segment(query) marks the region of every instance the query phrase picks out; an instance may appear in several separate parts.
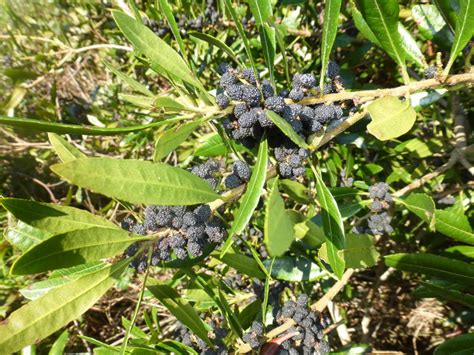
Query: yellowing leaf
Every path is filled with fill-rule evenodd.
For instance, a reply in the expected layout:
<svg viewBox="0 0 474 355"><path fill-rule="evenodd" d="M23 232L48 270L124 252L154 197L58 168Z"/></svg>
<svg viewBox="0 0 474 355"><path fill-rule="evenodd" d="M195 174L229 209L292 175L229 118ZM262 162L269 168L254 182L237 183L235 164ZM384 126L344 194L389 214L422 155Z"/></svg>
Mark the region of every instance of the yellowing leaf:
<svg viewBox="0 0 474 355"><path fill-rule="evenodd" d="M378 139L383 141L396 138L408 132L412 127L416 119L416 113L408 101L404 102L395 97L383 97L373 102L368 108L372 121L367 127L368 131Z"/></svg>

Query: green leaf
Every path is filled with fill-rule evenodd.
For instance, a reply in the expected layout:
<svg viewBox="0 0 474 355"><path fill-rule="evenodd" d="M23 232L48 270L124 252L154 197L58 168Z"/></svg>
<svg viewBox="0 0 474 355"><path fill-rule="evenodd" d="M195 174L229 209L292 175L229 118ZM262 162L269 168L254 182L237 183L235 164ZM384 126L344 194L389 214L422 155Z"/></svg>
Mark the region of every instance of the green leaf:
<svg viewBox="0 0 474 355"><path fill-rule="evenodd" d="M205 139L203 144L199 145L196 149L194 153L195 156L209 157L225 155L227 151L227 147L222 138L218 133L215 133Z"/></svg>
<svg viewBox="0 0 474 355"><path fill-rule="evenodd" d="M398 31L399 5L397 0L356 0L359 9L366 23L382 47L406 73L405 54L402 45L402 39Z"/></svg>
<svg viewBox="0 0 474 355"><path fill-rule="evenodd" d="M240 206L237 212L229 234L229 236L221 250L221 258L228 251L233 242L232 238L234 234L240 234L247 225L255 209L262 194L267 174L268 156L268 144L267 140L263 140L260 144L256 163L249 182L245 193L241 199Z"/></svg>
<svg viewBox="0 0 474 355"><path fill-rule="evenodd" d="M435 5L425 4L415 5L412 8L412 15L414 20L418 27L420 32L425 39L429 40L433 40L439 45L444 48L449 48L453 41L454 37L442 15Z"/></svg>
<svg viewBox="0 0 474 355"><path fill-rule="evenodd" d="M456 290L451 289L424 282L422 282L423 287L424 287L433 293L436 297L440 299L458 303L468 307L474 310L474 296L467 293Z"/></svg>
<svg viewBox="0 0 474 355"><path fill-rule="evenodd" d="M195 107L188 107L179 102L175 99L167 96L159 96L154 99L153 104L154 108L159 108L171 111L195 111Z"/></svg>
<svg viewBox="0 0 474 355"><path fill-rule="evenodd" d="M93 227L109 228L113 230L122 230L111 222L101 217L94 215L87 211L71 207L45 203L41 203L30 200L26 200L13 198L3 198L0 202L6 209L18 219L35 228L54 234L59 234L80 229L87 229ZM37 240L34 244L37 244Z"/></svg>
<svg viewBox="0 0 474 355"><path fill-rule="evenodd" d="M79 158L85 157L85 154L78 149L73 146L62 137L54 133L48 133L48 138L54 149L57 155L58 155L62 162L67 162Z"/></svg>
<svg viewBox="0 0 474 355"><path fill-rule="evenodd" d="M9 243L22 251L24 251L37 244L55 235L46 231L35 228L19 220L19 221L8 226L4 231L4 237Z"/></svg>
<svg viewBox="0 0 474 355"><path fill-rule="evenodd" d="M152 163L147 161L129 160L121 160L109 158L89 158L87 159L79 159L66 163L53 165L51 169L60 176L77 185L111 197L122 199L131 203L155 204L160 205L190 205L209 202L221 197L215 193L207 182L185 170L162 163Z"/></svg>
<svg viewBox="0 0 474 355"><path fill-rule="evenodd" d="M474 258L474 246L464 246L458 245L460 246L454 246L447 249L446 248L446 252L452 253L455 254L460 254L467 257L472 258Z"/></svg>
<svg viewBox="0 0 474 355"><path fill-rule="evenodd" d="M274 80L274 65L276 49L276 35L275 28L270 26L270 25L266 23L259 27L260 38L262 45L263 53L267 67L269 71L270 76L272 83Z"/></svg>
<svg viewBox="0 0 474 355"><path fill-rule="evenodd" d="M156 140L155 144L154 161L158 161L165 157L170 153L189 137L189 135L203 122L199 121L195 121L184 124L175 130L167 130Z"/></svg>
<svg viewBox="0 0 474 355"><path fill-rule="evenodd" d="M425 222L432 226L434 225L434 221L435 205L433 199L429 196L425 194L421 193L412 193L406 198L399 200L403 205Z"/></svg>
<svg viewBox="0 0 474 355"><path fill-rule="evenodd" d="M363 16L359 10L355 5L352 0L351 1L351 14L355 25L362 35L370 41L380 47L381 47L380 42L372 31L372 30L368 25Z"/></svg>
<svg viewBox="0 0 474 355"><path fill-rule="evenodd" d="M271 272L272 277L281 280L292 282L309 282L326 277L328 273L310 260L304 257L285 256L275 258ZM271 259L268 259L263 262L267 269L270 270Z"/></svg>
<svg viewBox="0 0 474 355"><path fill-rule="evenodd" d="M276 113L269 110L265 110L266 114L271 120L287 137L301 148L308 149L308 146L304 140L304 139L299 136L294 130L288 122Z"/></svg>
<svg viewBox="0 0 474 355"><path fill-rule="evenodd" d="M191 31L187 33L191 36L215 46L227 54L232 60L238 64L240 64L233 50L223 42L217 38L209 34L205 33Z"/></svg>
<svg viewBox="0 0 474 355"><path fill-rule="evenodd" d="M129 103L140 108L148 110L152 110L156 98L142 95L138 95L119 93L119 99L125 101Z"/></svg>
<svg viewBox="0 0 474 355"><path fill-rule="evenodd" d="M187 53L186 48L181 35L180 30L176 22L174 14L172 9L168 1L169 0L159 0L161 9L167 20L171 30L178 44L180 51L182 55L185 59L189 65L189 61L186 57Z"/></svg>
<svg viewBox="0 0 474 355"><path fill-rule="evenodd" d="M150 97L154 97L154 94L143 85L141 84L137 81L124 73L114 67L109 63L107 61L103 61L104 65L118 77L127 84L134 90L143 94Z"/></svg>
<svg viewBox="0 0 474 355"><path fill-rule="evenodd" d="M348 268L366 268L374 266L377 262L380 255L377 251L374 245L374 238L371 236L363 234L348 234L346 237L346 248L342 250L347 269ZM328 260L326 244L324 244L320 249L318 255L320 257L324 260Z"/></svg>
<svg viewBox="0 0 474 355"><path fill-rule="evenodd" d="M6 125L19 128L44 132L52 132L60 134L72 134L89 135L110 136L121 135L139 131L166 124L169 123L166 121L161 121L143 125L138 125L126 127L110 128L103 128L91 126L86 126L60 123L48 122L34 119L11 117L0 115L0 125Z"/></svg>
<svg viewBox="0 0 474 355"><path fill-rule="evenodd" d="M416 120L416 113L408 101L403 102L395 97L387 96L389 97L383 97L376 100L367 107L372 121L367 126L368 131L378 139L383 141L396 138L408 132L414 124Z"/></svg>
<svg viewBox="0 0 474 355"><path fill-rule="evenodd" d="M463 334L445 341L439 346L434 350L434 355L472 355L474 352L474 334Z"/></svg>
<svg viewBox="0 0 474 355"><path fill-rule="evenodd" d="M61 333L61 334L56 340L53 344L48 354L49 355L63 355L69 338L69 334L67 330L66 330Z"/></svg>
<svg viewBox="0 0 474 355"><path fill-rule="evenodd" d="M251 303L244 308L238 315L238 319L243 329L245 329L249 328L252 324L261 308L262 305L261 300L257 299Z"/></svg>
<svg viewBox="0 0 474 355"><path fill-rule="evenodd" d="M409 254L399 253L401 254L396 254L385 256L385 263L390 266L402 271L413 272L448 280L452 282L456 282L470 286L474 285L474 265L449 258L430 254Z"/></svg>
<svg viewBox="0 0 474 355"><path fill-rule="evenodd" d="M400 36L402 40L402 46L405 52L407 59L411 60L419 66L422 67L426 67L426 61L424 56L417 44L411 33L405 28L401 22L398 22L398 31Z"/></svg>
<svg viewBox="0 0 474 355"><path fill-rule="evenodd" d="M193 355L197 355L199 354L196 350L177 341L171 340L165 340L155 345L156 349L157 350L161 350L165 354Z"/></svg>
<svg viewBox="0 0 474 355"><path fill-rule="evenodd" d="M44 295L52 289L72 282L83 276L107 267L106 263L100 261L91 263L78 265L70 268L57 270L51 273L48 279L36 282L19 291L24 297L30 300L34 300Z"/></svg>
<svg viewBox="0 0 474 355"><path fill-rule="evenodd" d="M154 34L150 29L126 14L118 11L113 11L112 13L115 21L120 29L128 40L132 43L135 49L147 57L153 66L157 66L165 71L170 75L190 84L202 90L202 84L196 79L184 60L177 52L164 41Z"/></svg>
<svg viewBox="0 0 474 355"><path fill-rule="evenodd" d="M227 9L230 14L239 34L242 39L246 52L248 58L255 73L257 74L255 62L253 58L252 51L252 47L241 22L241 20L238 15L231 0L224 0Z"/></svg>
<svg viewBox="0 0 474 355"><path fill-rule="evenodd" d="M466 45L471 39L474 33L474 0L459 0L460 5L460 9L456 16L455 31L455 35L452 47L449 61L444 71L444 75L447 76L449 73L452 66L458 55Z"/></svg>
<svg viewBox="0 0 474 355"><path fill-rule="evenodd" d="M268 19L272 16L272 5L270 0L248 0L249 5L252 13L256 21L256 26L260 26L266 23Z"/></svg>
<svg viewBox="0 0 474 355"><path fill-rule="evenodd" d="M324 183L319 173L316 173L316 187L318 199L320 203L324 231L326 235L326 245L328 253L328 261L335 274L340 278L342 277L345 267L345 262L341 251L346 248L345 234L343 226L342 217L337 204L330 192Z"/></svg>
<svg viewBox="0 0 474 355"><path fill-rule="evenodd" d="M309 192L308 188L302 184L293 180L288 179L280 180L280 185L284 192L288 194L292 199L300 203L305 204L310 204L311 200L308 194Z"/></svg>
<svg viewBox="0 0 474 355"><path fill-rule="evenodd" d="M169 312L175 316L181 323L187 327L196 335L204 341L211 347L212 343L208 337L207 333L207 329L203 322L192 306L183 299L174 289L167 285L153 284L147 286L148 290L167 308Z"/></svg>
<svg viewBox="0 0 474 355"><path fill-rule="evenodd" d="M271 256L281 256L289 249L294 239L294 229L292 221L285 209L285 204L278 190L278 178L275 178L273 182L266 206L265 212L264 231L264 241L268 251Z"/></svg>
<svg viewBox="0 0 474 355"><path fill-rule="evenodd" d="M52 270L69 267L86 263L121 254L133 242L150 239L146 237L130 237L125 230L94 227L92 228L72 231L54 236L39 244L30 249L14 262L11 271L12 274L21 275L32 274Z"/></svg>
<svg viewBox="0 0 474 355"><path fill-rule="evenodd" d="M434 3L444 18L446 23L448 23L453 33L454 33L454 28L456 24L457 20L457 15L460 10L460 5L459 0L434 0Z"/></svg>
<svg viewBox="0 0 474 355"><path fill-rule="evenodd" d="M303 242L309 244L310 248L314 249L324 243L325 239L325 235L324 230L321 226L313 222L312 220L300 219L300 221L294 221L295 237L298 239L302 239ZM289 215L292 216L292 214Z"/></svg>
<svg viewBox="0 0 474 355"><path fill-rule="evenodd" d="M321 92L324 92L324 85L326 72L330 54L336 37L337 32L340 8L341 8L341 0L325 0L324 16L324 20L321 44L321 66L322 64L320 79L320 88Z"/></svg>
<svg viewBox="0 0 474 355"><path fill-rule="evenodd" d="M237 251L233 250L228 252L222 257L220 255L218 251L211 255L218 259L227 265L235 269L241 273L249 276L261 279L265 279L266 275L260 269L259 265L254 259L244 255Z"/></svg>
<svg viewBox="0 0 474 355"><path fill-rule="evenodd" d="M40 298L25 305L11 314L0 326L0 347L4 353L12 353L20 350L24 347L35 343L53 333L81 315L96 303L99 298L109 289L124 270L129 261L125 260L119 263L85 276L71 283L52 290Z"/></svg>
<svg viewBox="0 0 474 355"><path fill-rule="evenodd" d="M467 217L463 214L459 213L454 213L450 211L444 210L435 210L435 226L436 230L456 240L469 244L474 245L474 235L473 233Z"/></svg>

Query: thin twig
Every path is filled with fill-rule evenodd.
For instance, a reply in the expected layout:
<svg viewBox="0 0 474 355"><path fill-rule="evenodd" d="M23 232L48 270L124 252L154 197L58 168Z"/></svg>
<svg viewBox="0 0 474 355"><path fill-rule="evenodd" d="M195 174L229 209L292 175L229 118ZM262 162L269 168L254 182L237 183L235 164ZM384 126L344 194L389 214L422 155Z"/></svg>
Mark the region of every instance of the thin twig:
<svg viewBox="0 0 474 355"><path fill-rule="evenodd" d="M474 84L474 73L464 73L450 76L444 80L433 78L412 83L394 88L358 91L350 92L346 91L339 93L304 98L299 104L308 105L350 100L359 99L363 99L358 102L364 102L368 99L373 99L378 97L391 96L399 97L404 96L408 93L414 93L414 92L443 87L449 87L461 84L465 84L470 85Z"/></svg>

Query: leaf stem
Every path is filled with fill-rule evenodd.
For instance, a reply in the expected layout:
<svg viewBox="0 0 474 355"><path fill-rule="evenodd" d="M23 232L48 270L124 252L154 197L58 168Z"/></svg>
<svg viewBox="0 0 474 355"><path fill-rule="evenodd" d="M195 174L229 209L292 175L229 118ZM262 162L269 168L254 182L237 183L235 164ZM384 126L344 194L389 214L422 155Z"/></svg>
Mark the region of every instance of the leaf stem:
<svg viewBox="0 0 474 355"><path fill-rule="evenodd" d="M150 248L148 253L147 262L147 268L144 277L141 290L139 296L129 327L127 330L121 350L121 355L125 355L127 347L131 332L138 316L139 311L142 303L146 287L145 288L150 269L150 264L152 252L152 248Z"/></svg>

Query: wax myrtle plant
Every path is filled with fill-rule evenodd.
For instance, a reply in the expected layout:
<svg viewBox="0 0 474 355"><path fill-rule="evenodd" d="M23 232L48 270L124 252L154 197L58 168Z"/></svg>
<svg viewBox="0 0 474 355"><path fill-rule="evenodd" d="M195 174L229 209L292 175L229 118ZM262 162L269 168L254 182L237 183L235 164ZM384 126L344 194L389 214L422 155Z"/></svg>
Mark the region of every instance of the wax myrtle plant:
<svg viewBox="0 0 474 355"><path fill-rule="evenodd" d="M121 216L113 219L70 205L71 197L57 204L3 196L0 203L9 216L4 236L17 252L8 272L12 275L42 275L20 292L29 301L5 318L0 326L0 350L10 354L50 336L86 312L114 285L137 284L140 290L129 318L123 318L123 337L111 343L81 334L81 338L101 353L148 353L217 354L259 352L266 354L325 354L334 351L370 351L366 318L358 339L346 340L348 320L341 317L338 301L350 302L350 284L359 273L376 271L377 284L398 270L418 275L414 297L435 298L466 310L474 308L472 253L474 237L469 223L472 177L466 112L474 76L468 63L473 51L468 45L474 30L474 4L467 0L412 5L409 20L402 16L397 0L329 0L317 3L256 1L244 3L228 0L197 2L161 0L138 7L133 1L111 10L113 20L130 55L121 69L108 57L103 65L127 87L119 97L142 122L130 124L125 118L107 127L68 124L2 115L1 125L45 132L59 160L49 168L72 188L102 195ZM62 135L117 136L136 137L148 133L155 148L140 160L80 151ZM350 70L359 59L346 45L360 45L359 52L373 50L394 86L385 88L381 79L361 87ZM466 333L446 340L435 351L441 355L473 348L474 336L460 326ZM443 140L426 130L441 130L436 121L446 128ZM54 345L64 347L68 333L62 333ZM127 67L142 67L143 76L131 74ZM162 309L172 316L172 322L163 322ZM413 23L417 26L416 36L408 30ZM436 155L446 159L440 163L431 161ZM438 193L441 184L450 186ZM425 241L427 234L436 242Z"/></svg>

